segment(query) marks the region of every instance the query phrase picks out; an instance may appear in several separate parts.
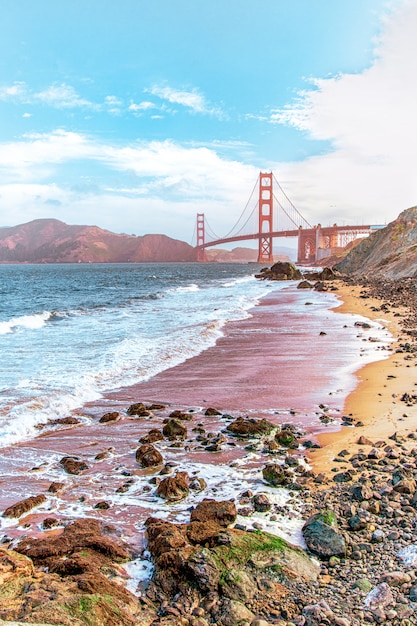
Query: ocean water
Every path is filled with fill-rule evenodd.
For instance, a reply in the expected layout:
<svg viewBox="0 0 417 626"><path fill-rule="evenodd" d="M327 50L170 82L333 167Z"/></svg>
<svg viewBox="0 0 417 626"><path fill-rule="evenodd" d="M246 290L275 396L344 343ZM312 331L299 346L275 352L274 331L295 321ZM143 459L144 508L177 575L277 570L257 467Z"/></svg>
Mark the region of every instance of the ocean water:
<svg viewBox="0 0 417 626"><path fill-rule="evenodd" d="M31 438L37 434L36 425L50 420L64 417L85 403L100 398L105 392L145 380L196 355L216 342L226 322L245 318L249 311L268 290L281 288L280 284L263 282L253 278L257 266L234 264L114 264L70 265L0 265L0 437L1 447Z"/></svg>

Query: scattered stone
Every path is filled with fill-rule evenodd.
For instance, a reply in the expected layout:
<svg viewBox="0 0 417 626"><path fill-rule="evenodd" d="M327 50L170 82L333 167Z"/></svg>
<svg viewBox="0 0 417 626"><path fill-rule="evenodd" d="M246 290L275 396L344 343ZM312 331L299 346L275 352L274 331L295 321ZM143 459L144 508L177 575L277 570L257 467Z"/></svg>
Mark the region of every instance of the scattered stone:
<svg viewBox="0 0 417 626"><path fill-rule="evenodd" d="M159 465L163 463L163 458L160 452L151 444L143 444L136 450L136 460L144 467L153 467Z"/></svg>
<svg viewBox="0 0 417 626"><path fill-rule="evenodd" d="M106 423L118 421L120 418L120 413L116 412L109 412L107 413L106 413L100 418L99 423Z"/></svg>

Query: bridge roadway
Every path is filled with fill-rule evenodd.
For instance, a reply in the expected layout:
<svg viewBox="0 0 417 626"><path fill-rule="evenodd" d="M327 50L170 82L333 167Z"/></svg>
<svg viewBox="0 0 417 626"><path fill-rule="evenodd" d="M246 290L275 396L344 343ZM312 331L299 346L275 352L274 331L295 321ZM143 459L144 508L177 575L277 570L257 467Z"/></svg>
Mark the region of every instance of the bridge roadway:
<svg viewBox="0 0 417 626"><path fill-rule="evenodd" d="M335 224L333 226L323 227L320 224L310 229L300 227L297 229L240 235L234 236L207 242L196 247L197 251L206 249L206 248L229 243L242 241L268 239L287 237L298 237L298 247L297 262L303 264L314 263L335 251L344 247L349 243L358 237L368 236L371 232L373 227L369 225L339 226ZM272 261L272 259L258 259L259 262ZM272 244L270 248L272 251Z"/></svg>

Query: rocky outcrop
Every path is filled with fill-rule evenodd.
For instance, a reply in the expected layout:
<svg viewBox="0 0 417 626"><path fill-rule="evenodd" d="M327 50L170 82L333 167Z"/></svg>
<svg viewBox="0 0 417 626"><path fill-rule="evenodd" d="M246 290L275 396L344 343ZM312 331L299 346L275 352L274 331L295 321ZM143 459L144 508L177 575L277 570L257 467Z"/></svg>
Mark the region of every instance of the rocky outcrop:
<svg viewBox="0 0 417 626"><path fill-rule="evenodd" d="M157 488L157 494L163 498L170 502L177 502L185 498L189 493L189 475L185 472L178 472L173 476L169 476L163 479L159 484Z"/></svg>
<svg viewBox="0 0 417 626"><path fill-rule="evenodd" d="M167 615L179 617L187 612L187 606L198 606L193 615L206 617L200 622L191 622L202 626L215 620L219 626L230 626L253 623L260 606L266 615L280 605L289 617L297 611L284 584L286 580L317 581L319 569L304 552L276 536L266 533L251 533L229 527L234 519L233 503L205 500L191 512L190 524L175 524L151 517L146 521L149 550L156 567L148 591L148 597L157 603L164 597Z"/></svg>
<svg viewBox="0 0 417 626"><path fill-rule="evenodd" d="M73 457L67 456L62 458L59 462L68 474L72 474L76 475L87 469L88 469L88 465L83 461L82 461L77 457Z"/></svg>
<svg viewBox="0 0 417 626"><path fill-rule="evenodd" d="M356 245L346 257L346 258L336 265L335 269L345 274L368 275L391 278L417 277L417 207L413 207L402 212L397 219L384 228L376 231Z"/></svg>
<svg viewBox="0 0 417 626"><path fill-rule="evenodd" d="M0 548L0 619L10 620L27 623L58 624L62 626L81 626L85 624L92 626L133 626L138 623L148 626L155 619L156 613L143 608L135 596L114 580L117 564L132 558L132 551L128 546L115 541L104 535L97 521L89 519L75 522L66 527L60 536L41 539L27 539L20 542L15 551Z"/></svg>

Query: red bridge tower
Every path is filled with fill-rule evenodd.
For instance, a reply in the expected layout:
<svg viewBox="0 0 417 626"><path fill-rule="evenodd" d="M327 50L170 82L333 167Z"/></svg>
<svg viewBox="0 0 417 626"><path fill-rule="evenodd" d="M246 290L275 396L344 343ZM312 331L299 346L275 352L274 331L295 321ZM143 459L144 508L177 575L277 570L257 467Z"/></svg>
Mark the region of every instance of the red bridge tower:
<svg viewBox="0 0 417 626"><path fill-rule="evenodd" d="M273 232L273 173L261 173L259 177L259 228L258 232L262 235L259 239L258 258L258 263L269 263L273 262L273 246L271 233Z"/></svg>

